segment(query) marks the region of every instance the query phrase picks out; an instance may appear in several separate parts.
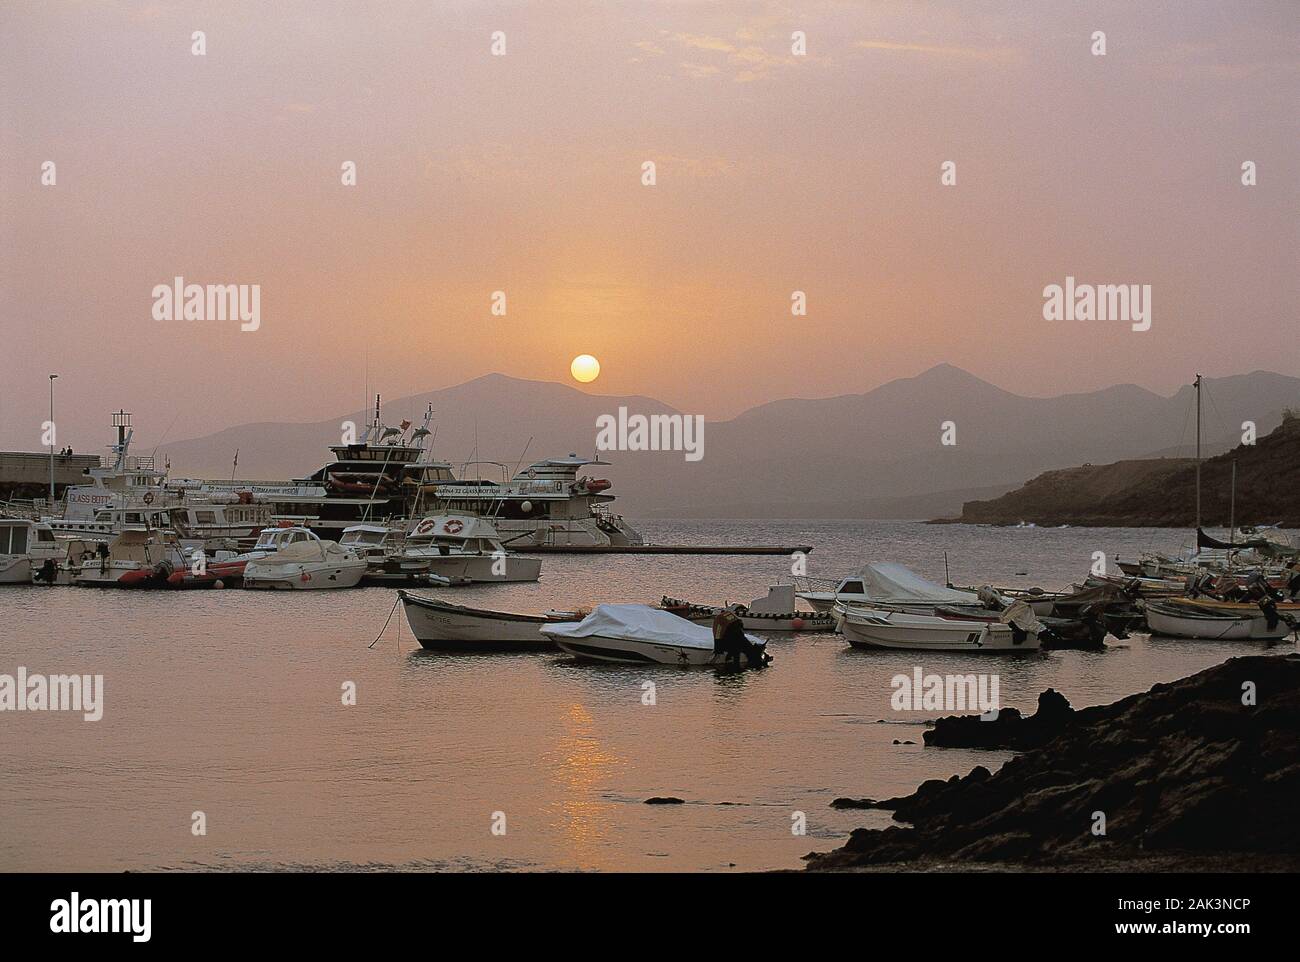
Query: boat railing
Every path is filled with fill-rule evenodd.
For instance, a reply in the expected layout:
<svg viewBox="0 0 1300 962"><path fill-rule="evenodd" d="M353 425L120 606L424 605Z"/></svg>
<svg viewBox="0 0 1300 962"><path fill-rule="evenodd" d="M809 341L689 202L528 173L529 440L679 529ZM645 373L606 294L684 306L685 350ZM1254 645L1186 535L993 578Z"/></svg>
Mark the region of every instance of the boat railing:
<svg viewBox="0 0 1300 962"><path fill-rule="evenodd" d="M797 592L836 592L841 582L837 580L818 578L807 576L792 576L791 581L794 585Z"/></svg>

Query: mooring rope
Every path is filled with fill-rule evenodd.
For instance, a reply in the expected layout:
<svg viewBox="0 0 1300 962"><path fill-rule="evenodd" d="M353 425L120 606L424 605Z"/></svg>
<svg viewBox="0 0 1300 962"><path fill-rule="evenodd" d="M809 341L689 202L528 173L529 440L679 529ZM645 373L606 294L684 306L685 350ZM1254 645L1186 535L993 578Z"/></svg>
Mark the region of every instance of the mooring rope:
<svg viewBox="0 0 1300 962"><path fill-rule="evenodd" d="M367 647L372 650L382 636L402 599L399 594L380 632L372 642ZM400 631L400 622L399 629Z"/></svg>

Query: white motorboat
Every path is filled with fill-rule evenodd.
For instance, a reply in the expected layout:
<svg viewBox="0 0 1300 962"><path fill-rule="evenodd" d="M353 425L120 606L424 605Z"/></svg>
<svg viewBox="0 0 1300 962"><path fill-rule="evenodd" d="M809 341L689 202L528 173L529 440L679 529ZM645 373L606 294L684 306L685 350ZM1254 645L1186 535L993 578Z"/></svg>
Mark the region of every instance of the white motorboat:
<svg viewBox="0 0 1300 962"><path fill-rule="evenodd" d="M767 596L736 607L736 613L747 631L816 632L827 632L836 630L834 618L831 612L818 613L796 610L795 587L789 584L770 586ZM720 606L701 605L665 596L661 602L661 607L697 624L711 625L715 616L724 609Z"/></svg>
<svg viewBox="0 0 1300 962"><path fill-rule="evenodd" d="M609 507L616 497L607 493L612 486L610 480L577 476L584 467L608 465L606 461L589 459L571 453L566 457L544 459L516 472L507 480L508 468L498 462L469 462L464 468L485 466L501 472L501 481L481 480L438 481L422 487L423 502L442 512L472 514L490 517L506 542L517 550L615 547L643 544L643 537L620 516L610 512Z"/></svg>
<svg viewBox="0 0 1300 962"><path fill-rule="evenodd" d="M977 592L943 587L927 580L901 564L873 561L863 566L857 573L835 583L804 578L800 580L796 597L806 600L817 612L830 612L837 604L898 607L932 607L938 604L983 607Z"/></svg>
<svg viewBox="0 0 1300 962"><path fill-rule="evenodd" d="M33 573L38 572L50 561L55 567L66 558L66 547L56 540L51 526L47 523L17 518L0 518L0 584L28 584L32 582Z"/></svg>
<svg viewBox="0 0 1300 962"><path fill-rule="evenodd" d="M242 579L248 562L263 558L296 544L319 542L319 537L305 527L285 523L261 529L254 545L249 551L237 554L229 551L216 551L211 559L205 555L201 563L195 564L193 553L189 565L183 570L176 571L168 580L173 587L211 586L219 582L225 585L238 584Z"/></svg>
<svg viewBox="0 0 1300 962"><path fill-rule="evenodd" d="M357 524L344 529L339 545L360 555L367 561L367 570L362 580L365 584L447 586L453 583L450 579L432 573L432 560L426 557L406 554L403 527L380 524Z"/></svg>
<svg viewBox="0 0 1300 962"><path fill-rule="evenodd" d="M1254 605L1194 601L1189 599L1170 599L1161 601L1149 600L1139 602L1139 606L1145 611L1147 623L1153 634L1205 640L1280 640L1297 631L1295 615L1291 611L1281 610L1270 628L1268 614Z"/></svg>
<svg viewBox="0 0 1300 962"><path fill-rule="evenodd" d="M721 665L725 663L726 654L716 649L712 631L661 609L639 604L605 604L598 606L581 621L541 626L541 633L552 639L562 650L580 659L618 663L674 665L683 667ZM765 652L766 642L747 634L746 639L761 653Z"/></svg>
<svg viewBox="0 0 1300 962"><path fill-rule="evenodd" d="M487 519L472 515L438 515L423 518L413 524L406 535L406 544L401 556L404 561L428 563L428 573L462 583L529 582L539 580L541 559L523 557L507 551L494 527Z"/></svg>
<svg viewBox="0 0 1300 962"><path fill-rule="evenodd" d="M312 540L297 541L271 554L248 561L243 570L243 584L245 588L292 590L313 590L355 587L366 572L367 564L364 558L334 542L323 541L313 536Z"/></svg>
<svg viewBox="0 0 1300 962"><path fill-rule="evenodd" d="M841 631L852 646L859 648L875 648L942 651L1009 652L1037 650L1040 646L1037 623L1028 607L1022 604L1011 608L1000 617L1005 619L1029 617L1015 626L1007 620L979 621L893 609L837 604L834 609Z"/></svg>
<svg viewBox="0 0 1300 962"><path fill-rule="evenodd" d="M452 604L425 596L398 591L413 635L426 650L485 651L508 650L553 650L556 646L552 639L540 632L543 627L579 621L586 613L553 611L542 615L521 614L480 609Z"/></svg>
<svg viewBox="0 0 1300 962"><path fill-rule="evenodd" d="M168 529L129 527L107 541L96 545L89 557L83 553L72 576L72 583L83 586L106 587L163 587L176 571L185 569L190 563L174 533Z"/></svg>

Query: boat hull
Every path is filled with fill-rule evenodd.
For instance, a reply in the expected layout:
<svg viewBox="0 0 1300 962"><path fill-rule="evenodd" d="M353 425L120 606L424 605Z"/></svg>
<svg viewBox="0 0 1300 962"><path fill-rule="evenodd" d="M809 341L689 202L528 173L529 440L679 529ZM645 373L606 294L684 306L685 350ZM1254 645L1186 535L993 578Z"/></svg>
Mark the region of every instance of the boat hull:
<svg viewBox="0 0 1300 962"><path fill-rule="evenodd" d="M560 621L542 616L480 610L451 604L402 592L401 597L413 637L427 650L471 651L506 650L553 650L557 647L552 640L541 633L541 627L550 624L556 624Z"/></svg>
<svg viewBox="0 0 1300 962"><path fill-rule="evenodd" d="M244 570L243 586L250 589L293 590L316 590L354 587L359 583L366 570L366 562L359 560L351 563L322 565L318 564L293 564L259 565L251 562Z"/></svg>
<svg viewBox="0 0 1300 962"><path fill-rule="evenodd" d="M428 557L428 572L448 579L454 583L499 583L532 582L539 580L541 566L541 559L509 556L499 560L489 555L453 555Z"/></svg>
<svg viewBox="0 0 1300 962"><path fill-rule="evenodd" d="M593 635L580 638L555 637L554 641L561 650L581 660L626 664L655 664L685 667L700 667L722 665L726 655L710 649L689 648L650 642Z"/></svg>
<svg viewBox="0 0 1300 962"><path fill-rule="evenodd" d="M881 609L851 609L841 615L841 632L852 647L903 650L957 651L985 653L1005 653L1037 651L1041 645L1037 634L1030 634L1018 644L1010 627L1006 624L928 616Z"/></svg>
<svg viewBox="0 0 1300 962"><path fill-rule="evenodd" d="M1281 640L1292 634L1293 629L1283 621L1279 621L1275 628L1269 629L1264 614L1236 616L1232 615L1220 616L1193 611L1183 612L1171 607L1148 605L1146 609L1147 624L1153 634L1171 637L1189 638L1201 640Z"/></svg>
<svg viewBox="0 0 1300 962"><path fill-rule="evenodd" d="M29 584L32 580L32 567L30 559L25 556L7 556L0 558L0 584Z"/></svg>

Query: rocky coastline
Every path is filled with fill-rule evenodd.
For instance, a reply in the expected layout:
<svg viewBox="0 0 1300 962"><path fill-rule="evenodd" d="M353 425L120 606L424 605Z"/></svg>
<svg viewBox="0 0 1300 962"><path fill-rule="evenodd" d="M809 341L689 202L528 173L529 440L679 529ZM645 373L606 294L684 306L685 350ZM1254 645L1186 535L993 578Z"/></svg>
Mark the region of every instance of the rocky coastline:
<svg viewBox="0 0 1300 962"><path fill-rule="evenodd" d="M1300 797L1300 654L1240 656L1194 675L1106 705L1074 710L1060 693L1045 691L1032 717L1005 708L993 722L975 716L943 718L925 736L926 745L1010 749L1022 752L994 772L980 765L964 776L926 781L911 795L890 799L835 799L835 808L885 808L902 824L881 830L856 829L840 849L806 856L809 870L989 871L1134 868L1155 871L1294 871L1300 869L1300 821L1295 818L1295 800Z"/></svg>

